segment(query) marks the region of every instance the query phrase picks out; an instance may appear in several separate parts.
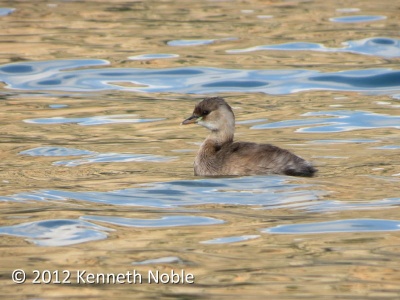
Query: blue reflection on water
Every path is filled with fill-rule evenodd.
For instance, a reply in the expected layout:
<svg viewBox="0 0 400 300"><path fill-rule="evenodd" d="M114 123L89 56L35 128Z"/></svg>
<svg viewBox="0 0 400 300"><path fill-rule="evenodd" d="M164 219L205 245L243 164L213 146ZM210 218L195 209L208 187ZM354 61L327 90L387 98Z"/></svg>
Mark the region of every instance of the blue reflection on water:
<svg viewBox="0 0 400 300"><path fill-rule="evenodd" d="M36 156L48 156L52 157L65 156L87 156L83 158L61 161L57 161L52 164L54 165L72 167L92 163L106 163L111 162L115 163L120 162L163 162L170 161L176 158L172 156L168 157L156 155L146 154L136 154L114 153L99 153L85 150L70 148L62 147L51 146L47 147L40 147L22 151L18 154Z"/></svg>
<svg viewBox="0 0 400 300"><path fill-rule="evenodd" d="M308 51L331 52L345 52L391 58L400 57L400 40L398 39L383 37L376 37L372 38L368 38L360 40L348 41L343 43L344 47L342 48L328 48L321 44L304 42L296 42L273 45L262 45L243 49L227 50L227 53L235 54L240 53L244 53L256 51L269 50L298 51Z"/></svg>
<svg viewBox="0 0 400 300"><path fill-rule="evenodd" d="M11 14L16 10L13 8L0 8L0 16L6 16Z"/></svg>
<svg viewBox="0 0 400 300"><path fill-rule="evenodd" d="M325 212L342 211L361 210L365 210L384 209L392 207L396 207L400 205L400 198L389 198L385 199L370 201L360 201L349 202L337 200L311 201L307 201L294 203L288 203L279 205L282 209L283 207L288 208L295 210L301 210L309 212L317 212L321 213ZM272 209L278 207L271 203L271 207L265 206L261 209Z"/></svg>
<svg viewBox="0 0 400 300"><path fill-rule="evenodd" d="M38 156L49 156L53 157L62 156L74 156L91 155L97 153L95 152L72 148L61 147L51 146L48 146L44 147L39 147L19 152L19 154L25 155Z"/></svg>
<svg viewBox="0 0 400 300"><path fill-rule="evenodd" d="M115 90L157 92L192 93L245 92L262 92L272 94L286 94L309 90L329 90L371 92L377 94L394 94L400 92L400 71L388 69L366 69L340 72L322 73L317 71L303 70L247 70L195 67L160 69L106 68L90 69L86 67L108 64L103 60L58 60L54 61L13 63L0 66L0 80L6 83L8 88L27 90L58 91L90 91ZM49 118L47 122L55 122L59 121L82 122L79 118L75 120ZM399 41L395 40L395 45L390 45L398 52L389 52L393 55L399 55ZM125 82L132 83L139 85L129 87L117 84ZM381 41L380 45L389 45Z"/></svg>
<svg viewBox="0 0 400 300"><path fill-rule="evenodd" d="M324 222L307 223L303 224L283 225L279 225L275 227L267 228L261 231L266 233L287 234L306 234L323 233L346 232L368 232L391 231L396 231L400 230L400 221L379 219L349 219L347 220L343 220Z"/></svg>
<svg viewBox="0 0 400 300"><path fill-rule="evenodd" d="M251 47L250 48L238 49L227 50L226 52L231 54L244 53L256 51L267 50L275 50L298 51L310 50L317 51L329 51L329 48L326 48L321 44L305 42L292 42L288 43L273 45L266 45Z"/></svg>
<svg viewBox="0 0 400 300"><path fill-rule="evenodd" d="M97 154L79 159L72 160L58 161L53 163L53 165L71 167L73 167L85 164L96 163L111 163L132 162L165 162L170 161L175 159L177 157L168 157L156 155L146 154L135 154L113 153L99 153Z"/></svg>
<svg viewBox="0 0 400 300"><path fill-rule="evenodd" d="M213 39L196 39L194 40L175 40L169 41L168 40L167 45L172 46L198 46L211 44L215 42L217 40Z"/></svg>
<svg viewBox="0 0 400 300"><path fill-rule="evenodd" d="M35 191L6 196L0 196L0 201L56 201L75 200L112 205L131 206L139 206L153 208L175 208L185 206L211 204L242 205L257 206L257 209L276 209L281 208L314 212L330 212L334 211L380 209L398 206L400 202L400 198L391 198L372 201L361 201L351 202L322 199L320 198L328 193L315 186L308 184L295 184L287 182L287 176L250 176L235 178L216 178L193 180L184 180L146 184L133 188L104 192L88 192L53 190L45 190Z"/></svg>
<svg viewBox="0 0 400 300"><path fill-rule="evenodd" d="M253 129L266 129L290 127L302 127L302 128L295 130L299 132L316 133L339 132L364 129L385 128L393 128L400 129L400 116L393 116L361 111L327 111L325 112L310 112L302 115L305 116L328 116L325 118L292 120L276 122L272 123L255 125L250 128ZM311 125L316 125L312 127L303 127L304 126L309 126Z"/></svg>
<svg viewBox="0 0 400 300"><path fill-rule="evenodd" d="M373 147L372 149L390 150L396 150L400 149L400 145L384 145L386 146Z"/></svg>
<svg viewBox="0 0 400 300"><path fill-rule="evenodd" d="M348 143L353 144L374 143L380 142L380 140L364 139L345 139L341 140L337 139L327 139L325 140L313 140L308 142L308 143L313 144L346 144Z"/></svg>
<svg viewBox="0 0 400 300"><path fill-rule="evenodd" d="M49 107L55 109L65 108L69 106L70 105L62 104L50 104Z"/></svg>
<svg viewBox="0 0 400 300"><path fill-rule="evenodd" d="M0 227L0 234L29 238L27 239L37 245L44 246L64 246L107 238L107 231L113 231L111 229L80 220L64 219L54 219L52 220L46 220L26 223L10 226L6 226Z"/></svg>
<svg viewBox="0 0 400 300"><path fill-rule="evenodd" d="M181 258L174 256L167 256L169 257L164 257L152 259L144 260L142 261L132 262L132 265L141 265L158 264L156 265L163 264L183 264L186 262L181 259Z"/></svg>
<svg viewBox="0 0 400 300"><path fill-rule="evenodd" d="M342 51L360 54L380 56L382 57L391 58L400 57L400 40L398 39L383 37L376 37L374 38L369 38L361 40L349 41L342 44L346 45Z"/></svg>
<svg viewBox="0 0 400 300"><path fill-rule="evenodd" d="M235 236L227 237L217 238L210 240L200 242L203 244L225 244L232 243L241 242L253 239L259 238L261 236L259 235L243 235L241 236Z"/></svg>
<svg viewBox="0 0 400 300"><path fill-rule="evenodd" d="M355 16L350 16L340 17L330 18L330 21L334 22L343 23L357 23L368 22L384 20L388 17L384 16L374 15L353 15Z"/></svg>
<svg viewBox="0 0 400 300"><path fill-rule="evenodd" d="M163 208L167 208L194 205L211 204L250 205L260 206L273 204L280 205L287 203L310 201L315 201L326 192L315 190L308 190L312 185L302 184L293 184L286 181L288 177L282 176L251 176L249 177L201 179L197 180L183 180L167 182L162 182L142 185L138 187L106 192L88 192L53 190L46 190L36 191L8 196L0 196L0 201L32 201L65 200L69 199L113 205L137 206Z"/></svg>
<svg viewBox="0 0 400 300"><path fill-rule="evenodd" d="M161 54L145 54L141 55L133 56L128 57L129 60L148 60L163 59L176 58L180 56L177 54L163 54L159 53Z"/></svg>
<svg viewBox="0 0 400 300"><path fill-rule="evenodd" d="M195 216L190 216L180 215L178 216L165 216L158 219L143 219L131 218L108 216L83 216L79 218L81 219L91 221L98 221L120 226L135 227L145 227L149 228L158 227L168 227L191 226L199 226L221 224L225 221L209 217Z"/></svg>
<svg viewBox="0 0 400 300"><path fill-rule="evenodd" d="M361 201L353 202L326 200L321 198L327 192L318 190L317 186L309 184L297 184L289 183L286 176L256 176L255 177L223 178L214 178L194 180L183 180L140 185L135 188L103 192L48 190L35 191L0 197L0 201L62 201L73 200L103 204L125 206L139 206L151 208L178 208L183 215L159 215L155 218L144 219L98 215L86 215L77 220L49 220L25 223L17 225L0 227L0 234L26 237L37 245L48 246L55 246L68 245L106 238L110 229L93 224L90 222L102 222L119 226L152 228L157 227L164 228L180 226L200 226L222 224L224 220L197 215L200 211L196 211L196 215L190 214L193 209L185 206L209 204L250 205L257 209L267 210L271 209L300 210L307 212L328 212L348 210L377 209L389 208L400 204L400 198L385 199L374 201ZM231 243L256 238L256 234L239 236L223 237L203 242L212 244L219 243ZM339 227L325 226L313 226L322 232L334 232ZM296 231L307 232L306 229L289 228L284 230L289 233ZM267 229L264 232L282 232L282 227ZM375 229L369 225L362 224L359 231ZM349 224L351 230L357 231L359 225ZM389 230L387 225L383 230Z"/></svg>
<svg viewBox="0 0 400 300"><path fill-rule="evenodd" d="M24 120L25 123L44 124L59 124L76 123L79 125L87 126L98 125L110 124L125 123L141 123L154 122L158 121L165 120L165 118L155 118L151 119L139 118L132 118L137 115L131 115L126 114L122 115L113 115L97 116L77 118L57 117L46 118L28 119Z"/></svg>
<svg viewBox="0 0 400 300"><path fill-rule="evenodd" d="M357 77L353 76L349 76L348 74L344 75L324 75L312 77L308 78L312 81L322 81L341 84L351 85L355 87L367 88L373 85L377 88L386 87L399 86L400 80L400 71L395 71L389 74L373 74L375 75Z"/></svg>

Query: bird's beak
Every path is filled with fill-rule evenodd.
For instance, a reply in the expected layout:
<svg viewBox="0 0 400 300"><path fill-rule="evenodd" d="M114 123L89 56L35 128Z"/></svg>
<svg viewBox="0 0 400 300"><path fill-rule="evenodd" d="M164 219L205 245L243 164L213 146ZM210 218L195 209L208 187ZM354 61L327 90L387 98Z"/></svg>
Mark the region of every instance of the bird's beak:
<svg viewBox="0 0 400 300"><path fill-rule="evenodd" d="M181 123L181 125L184 125L196 123L202 119L201 115L200 117L193 115L192 116L188 118Z"/></svg>

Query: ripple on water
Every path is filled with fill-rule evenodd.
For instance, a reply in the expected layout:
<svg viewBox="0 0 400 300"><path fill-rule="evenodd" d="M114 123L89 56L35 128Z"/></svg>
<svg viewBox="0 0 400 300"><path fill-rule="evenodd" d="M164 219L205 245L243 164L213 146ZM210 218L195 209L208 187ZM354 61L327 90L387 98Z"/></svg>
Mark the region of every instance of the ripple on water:
<svg viewBox="0 0 400 300"><path fill-rule="evenodd" d="M400 40L386 37L375 37L373 38L369 38L351 41L347 41L343 43L344 47L342 48L329 48L317 43L297 42L273 45L263 45L242 49L228 50L225 52L233 54L267 50L296 51L308 51L331 52L345 52L390 58L400 57Z"/></svg>
<svg viewBox="0 0 400 300"><path fill-rule="evenodd" d="M209 217L195 216L188 216L180 215L178 216L166 216L156 219L140 219L120 217L108 216L83 216L79 218L83 220L94 221L98 221L115 225L129 227L144 227L148 228L161 227L169 227L192 226L199 226L221 224L225 221Z"/></svg>
<svg viewBox="0 0 400 300"><path fill-rule="evenodd" d="M175 256L167 256L169 257L164 257L152 259L144 260L145 261L132 262L132 265L140 265L159 264L182 264L186 263L180 258Z"/></svg>
<svg viewBox="0 0 400 300"><path fill-rule="evenodd" d="M72 199L76 200L113 205L166 208L195 205L212 204L247 205L261 206L282 205L289 203L309 201L316 201L324 191L312 190L312 186L304 184L293 184L287 182L288 176L256 176L254 177L226 178L184 180L147 184L136 187L106 192L96 192L57 190L43 190L17 194L9 196L0 196L0 201L30 201L63 200Z"/></svg>
<svg viewBox="0 0 400 300"><path fill-rule="evenodd" d="M104 68L88 69L79 69L79 67L106 64L101 60L88 60L86 65L84 60L29 62L8 64L0 66L0 80L6 83L8 88L27 90L68 91L90 91L115 90L157 92L195 93L246 92L260 92L272 94L287 94L310 90L330 90L368 92L379 94L398 94L400 90L400 71L388 69L367 69L339 72L322 73L315 71L294 69L290 70L247 70L195 67L191 67L160 69ZM119 116L98 116L93 119L81 118L52 118L33 120L27 122L37 122L56 123L71 122L89 124L124 122ZM138 84L134 86L125 86L111 83L125 83ZM381 37L380 45L390 44ZM395 41L393 47L398 48L399 41ZM137 122L134 120L127 120L126 122ZM152 118L146 121L154 121Z"/></svg>
<svg viewBox="0 0 400 300"><path fill-rule="evenodd" d="M0 6L0 17L2 16L6 16L12 14L15 10L15 8L1 8Z"/></svg>
<svg viewBox="0 0 400 300"><path fill-rule="evenodd" d="M246 120L240 121L236 121L235 124L242 125L255 123L264 122L268 120L266 119L254 119L250 120Z"/></svg>
<svg viewBox="0 0 400 300"><path fill-rule="evenodd" d="M296 130L296 132L318 133L335 132L340 132L365 129L388 128L393 128L400 129L400 116L391 116L387 115L361 111L327 111L325 112L310 112L302 115L305 116L327 116L327 118L307 119L282 121L273 123L255 125L250 128L253 129L266 129L292 127L302 127L302 128ZM313 127L303 127L301 126L309 126L314 125Z"/></svg>
<svg viewBox="0 0 400 300"><path fill-rule="evenodd" d="M370 201L363 201L349 202L336 200L322 199L324 195L326 199L327 191L318 190L318 186L307 184L295 184L287 182L289 178L285 176L250 176L235 178L216 178L192 180L184 180L146 184L133 188L103 192L72 191L64 190L42 190L22 193L6 196L0 196L0 201L59 201L74 200L112 205L129 206L137 206L153 208L175 208L185 206L211 204L236 205L257 206L253 209L277 209L281 208L311 212L324 212L391 208L400 204L400 198L392 198ZM153 220L151 222L159 222L160 220ZM121 225L124 220L119 219Z"/></svg>
<svg viewBox="0 0 400 300"><path fill-rule="evenodd" d="M341 140L337 139L325 139L323 140L313 140L308 142L308 143L313 144L353 144L358 144L371 143L375 143L380 142L380 140L364 139L345 139Z"/></svg>
<svg viewBox="0 0 400 300"><path fill-rule="evenodd" d="M115 115L97 116L77 118L55 117L50 118L46 118L28 119L24 120L25 123L42 124L58 124L75 123L79 125L87 126L98 125L110 124L125 123L141 123L154 122L158 121L165 120L165 118L157 118L151 119L139 118L132 118L137 115L123 114L125 115Z"/></svg>
<svg viewBox="0 0 400 300"><path fill-rule="evenodd" d="M62 104L52 104L48 106L51 108L56 109L65 108L69 106L70 105Z"/></svg>
<svg viewBox="0 0 400 300"><path fill-rule="evenodd" d="M271 19L275 16L271 15L258 15L257 18L262 19Z"/></svg>
<svg viewBox="0 0 400 300"><path fill-rule="evenodd" d="M216 42L231 41L235 40L238 38L227 37L229 38L213 39L190 39L172 40L167 42L167 45L170 46L197 46L208 45L212 44Z"/></svg>
<svg viewBox="0 0 400 300"><path fill-rule="evenodd" d="M53 157L64 156L86 156L86 157L79 159L61 161L53 162L53 165L62 166L73 167L85 164L94 163L100 163L133 162L164 162L173 160L177 157L168 157L156 155L146 154L135 154L113 153L98 153L96 152L78 149L62 147L57 147L54 146L50 147L40 147L22 151L18 154L24 155L39 156L49 156Z"/></svg>
<svg viewBox="0 0 400 300"><path fill-rule="evenodd" d="M369 38L360 40L350 41L343 43L345 46L343 51L360 54L372 55L390 58L400 57L400 40L398 39L383 37L377 37L373 38Z"/></svg>
<svg viewBox="0 0 400 300"><path fill-rule="evenodd" d="M240 242L258 238L261 236L259 235L243 235L241 236L235 236L227 237L217 238L210 240L200 242L203 244L224 244Z"/></svg>
<svg viewBox="0 0 400 300"><path fill-rule="evenodd" d="M377 200L369 201L361 201L349 202L337 200L333 200L315 201L312 202L308 201L292 203L289 202L285 205L281 205L278 207L285 208L289 208L295 210L299 210L306 211L312 213L320 213L338 211L366 210L387 209L394 207L400 206L400 198L388 198L386 199ZM266 209L269 207L265 206L262 208ZM274 208L277 206L273 206L270 208Z"/></svg>
<svg viewBox="0 0 400 300"><path fill-rule="evenodd" d="M343 220L324 222L307 223L303 224L284 225L280 225L273 227L264 229L261 231L265 233L286 234L306 234L325 233L348 232L369 232L392 231L396 231L400 230L400 221L379 219L346 219L348 220Z"/></svg>
<svg viewBox="0 0 400 300"><path fill-rule="evenodd" d="M74 156L91 155L97 153L95 152L72 148L60 147L52 146L49 146L45 147L39 147L19 152L19 154L23 155L38 156L50 156L54 157L61 156Z"/></svg>
<svg viewBox="0 0 400 300"><path fill-rule="evenodd" d="M358 12L361 10L358 8L340 8L335 10L338 12L345 13L351 13Z"/></svg>
<svg viewBox="0 0 400 300"><path fill-rule="evenodd" d="M46 220L19 224L17 225L0 227L0 234L13 236L24 237L35 244L41 246L63 246L103 239L107 238L107 232L113 230L105 227L93 224L92 223L80 220L64 219L55 219L51 220Z"/></svg>
<svg viewBox="0 0 400 300"><path fill-rule="evenodd" d="M168 157L156 155L146 154L135 154L113 153L98 153L100 154L93 155L89 157L73 160L58 161L53 163L53 165L60 166L73 167L85 164L96 163L109 163L132 162L165 162L170 161L176 159L176 157Z"/></svg>
<svg viewBox="0 0 400 300"><path fill-rule="evenodd" d="M176 58L180 56L177 54L142 54L144 55L131 56L127 58L130 60L150 60L161 59L165 59Z"/></svg>
<svg viewBox="0 0 400 300"><path fill-rule="evenodd" d="M85 67L93 66L108 65L109 63L108 61L99 59L74 59L72 60L53 60L47 61L27 62L13 63L0 66L0 74L8 74L8 76L19 76L21 73L38 74L48 71L52 71L57 70L57 72L63 70ZM68 76L67 75L67 79L72 77Z"/></svg>
<svg viewBox="0 0 400 300"><path fill-rule="evenodd" d="M370 22L384 20L388 17L384 16L374 15L355 15L353 16L337 17L328 19L332 22L343 23L355 23Z"/></svg>
<svg viewBox="0 0 400 300"><path fill-rule="evenodd" d="M400 149L400 145L384 145L386 146L373 147L372 149L388 150L396 150Z"/></svg>
<svg viewBox="0 0 400 300"><path fill-rule="evenodd" d="M172 46L197 46L213 44L213 43L218 40L215 39L196 39L192 40L172 40L167 42L167 45Z"/></svg>
<svg viewBox="0 0 400 300"><path fill-rule="evenodd" d="M290 42L292 43L288 43L273 45L264 45L247 48L242 49L238 49L226 50L226 52L231 54L244 53L257 51L268 50L274 50L297 51L311 50L316 51L329 51L329 49L324 47L322 44L315 43L301 42Z"/></svg>

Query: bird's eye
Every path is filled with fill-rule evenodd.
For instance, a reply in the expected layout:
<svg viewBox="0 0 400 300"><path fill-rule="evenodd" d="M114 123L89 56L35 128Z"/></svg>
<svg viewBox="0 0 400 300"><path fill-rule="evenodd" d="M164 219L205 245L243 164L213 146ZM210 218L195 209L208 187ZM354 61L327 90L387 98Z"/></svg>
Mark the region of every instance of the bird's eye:
<svg viewBox="0 0 400 300"><path fill-rule="evenodd" d="M204 115L208 115L209 113L209 111L207 110L205 110L201 113Z"/></svg>

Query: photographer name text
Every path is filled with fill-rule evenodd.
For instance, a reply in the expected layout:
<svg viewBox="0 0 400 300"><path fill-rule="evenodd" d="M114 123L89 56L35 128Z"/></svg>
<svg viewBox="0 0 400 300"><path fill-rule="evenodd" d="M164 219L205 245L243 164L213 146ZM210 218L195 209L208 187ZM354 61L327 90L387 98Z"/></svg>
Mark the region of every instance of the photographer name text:
<svg viewBox="0 0 400 300"><path fill-rule="evenodd" d="M166 272L162 272L158 270L149 270L146 272L140 272L136 270L128 271L121 273L93 273L86 270L78 270L74 271L64 270L34 270L28 273L22 269L17 269L12 272L11 278L14 283L21 284L25 283L40 284L141 284L145 283L152 284L193 284L195 280L195 276L191 273L189 273L182 269L177 271L172 269Z"/></svg>

